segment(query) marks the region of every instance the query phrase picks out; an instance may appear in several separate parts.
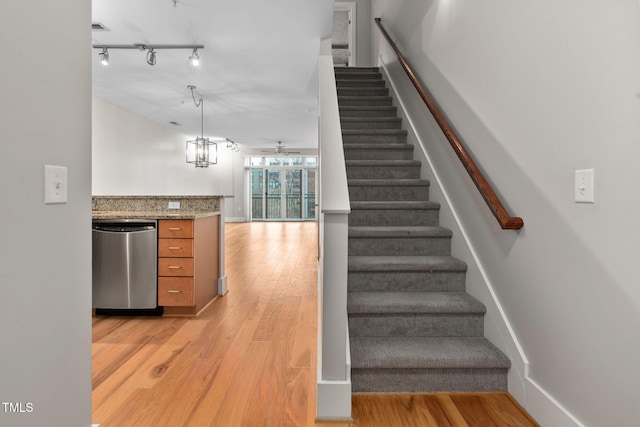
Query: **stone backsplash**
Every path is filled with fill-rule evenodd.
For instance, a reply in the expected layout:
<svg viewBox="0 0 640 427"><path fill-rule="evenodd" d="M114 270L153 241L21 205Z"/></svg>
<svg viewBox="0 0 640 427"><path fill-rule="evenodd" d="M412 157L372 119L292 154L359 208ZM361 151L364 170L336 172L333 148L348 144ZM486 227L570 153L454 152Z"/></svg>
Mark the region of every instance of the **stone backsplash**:
<svg viewBox="0 0 640 427"><path fill-rule="evenodd" d="M196 212L220 211L220 196L92 196L92 211L109 211L148 212L158 211L162 212L166 211L177 212L183 211ZM180 209L168 209L169 202L180 202Z"/></svg>

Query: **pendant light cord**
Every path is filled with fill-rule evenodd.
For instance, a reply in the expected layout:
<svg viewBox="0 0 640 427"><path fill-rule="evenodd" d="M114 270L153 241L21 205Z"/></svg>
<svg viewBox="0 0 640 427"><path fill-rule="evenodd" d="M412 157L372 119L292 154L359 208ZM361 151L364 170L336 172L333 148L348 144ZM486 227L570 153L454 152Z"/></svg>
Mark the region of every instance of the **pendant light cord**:
<svg viewBox="0 0 640 427"><path fill-rule="evenodd" d="M191 91L193 101L196 107L200 107L201 109L201 136L204 140L203 124L204 120L203 119L204 99L201 95L198 101L196 101L196 99L194 91L196 88L196 86L189 85L188 87Z"/></svg>
<svg viewBox="0 0 640 427"><path fill-rule="evenodd" d="M188 87L191 91L192 96L194 103L197 106L195 107L200 107L200 106L203 101L203 97L201 95L199 101L196 101L194 90L196 89L196 86L190 85Z"/></svg>

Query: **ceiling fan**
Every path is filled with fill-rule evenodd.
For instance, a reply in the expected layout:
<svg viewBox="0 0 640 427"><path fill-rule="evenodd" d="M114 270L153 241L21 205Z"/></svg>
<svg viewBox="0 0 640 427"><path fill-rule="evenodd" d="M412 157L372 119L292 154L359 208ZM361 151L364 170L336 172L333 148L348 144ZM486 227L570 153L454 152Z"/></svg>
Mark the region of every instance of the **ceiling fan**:
<svg viewBox="0 0 640 427"><path fill-rule="evenodd" d="M275 150L261 150L261 152L266 153L274 153L277 155L300 154L300 152L298 151L290 151L286 150L286 146L282 145L282 141L277 141L277 146L276 144Z"/></svg>

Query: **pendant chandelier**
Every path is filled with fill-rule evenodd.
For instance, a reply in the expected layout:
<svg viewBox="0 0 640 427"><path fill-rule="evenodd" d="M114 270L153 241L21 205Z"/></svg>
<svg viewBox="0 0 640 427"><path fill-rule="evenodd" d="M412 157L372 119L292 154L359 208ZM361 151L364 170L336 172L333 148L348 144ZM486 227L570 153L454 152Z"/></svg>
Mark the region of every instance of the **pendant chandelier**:
<svg viewBox="0 0 640 427"><path fill-rule="evenodd" d="M197 102L194 91L196 87L191 85L187 87L191 90L192 97L195 105L201 109L201 136L193 140L188 140L186 143L186 162L195 165L196 168L206 168L210 165L217 164L217 144L209 139L204 137L203 127L204 119L203 120L204 100L201 96Z"/></svg>

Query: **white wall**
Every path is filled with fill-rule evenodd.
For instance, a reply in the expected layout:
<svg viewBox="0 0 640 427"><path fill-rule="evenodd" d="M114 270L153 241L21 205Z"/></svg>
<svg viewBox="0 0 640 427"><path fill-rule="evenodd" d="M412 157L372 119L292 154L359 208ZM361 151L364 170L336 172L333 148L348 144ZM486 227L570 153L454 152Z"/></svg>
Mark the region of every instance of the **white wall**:
<svg viewBox="0 0 640 427"><path fill-rule="evenodd" d="M640 343L637 332L640 321L640 264L635 253L640 231L635 225L635 212L640 206L634 187L640 180L640 169L634 164L640 156L640 57L640 10L637 0L541 2L434 0L422 2L375 0L372 6L448 116L513 213L524 218L525 228L519 232L501 231L449 149L442 148L439 141L429 143L443 182L472 245L529 361L523 403L542 425L635 425L640 417L640 395L637 390ZM596 204L576 204L573 200L573 170L583 168L596 168ZM385 56L392 74L398 66ZM374 42L374 50L386 41Z"/></svg>
<svg viewBox="0 0 640 427"><path fill-rule="evenodd" d="M351 364L346 307L347 303L348 216L350 209L346 172L342 141L337 93L332 56L322 48L319 63L319 137L318 180L319 226L318 279L317 394L316 398L317 408L316 415L319 420L343 420L351 418Z"/></svg>
<svg viewBox="0 0 640 427"><path fill-rule="evenodd" d="M0 319L1 331L0 378L0 426L55 426L88 427L91 422L91 267L90 213L91 209L91 135L90 2L67 0L52 2L40 0L25 0L0 7L0 38L3 42L0 76L0 179L5 184L0 187L1 210L0 247ZM57 205L44 205L44 164L68 167L68 203ZM21 404L24 413L11 413L5 403Z"/></svg>
<svg viewBox="0 0 640 427"><path fill-rule="evenodd" d="M93 180L92 191L94 195L233 195L233 168L232 151L221 145L218 146L218 164L205 168L198 168L185 162L185 143L194 136L188 137L174 130L114 105L97 97L93 97L93 126L92 139L93 153L92 170Z"/></svg>
<svg viewBox="0 0 640 427"><path fill-rule="evenodd" d="M232 181L232 197L225 200L225 217L227 222L244 222L247 215L244 186L245 180L244 159L242 150L237 152L233 152L231 156L232 170L230 177Z"/></svg>
<svg viewBox="0 0 640 427"><path fill-rule="evenodd" d="M355 0L356 6L356 17L357 21L356 30L356 44L357 48L356 53L356 65L361 67L374 65L376 62L372 54L371 31L373 23L373 20L371 12L371 0Z"/></svg>

